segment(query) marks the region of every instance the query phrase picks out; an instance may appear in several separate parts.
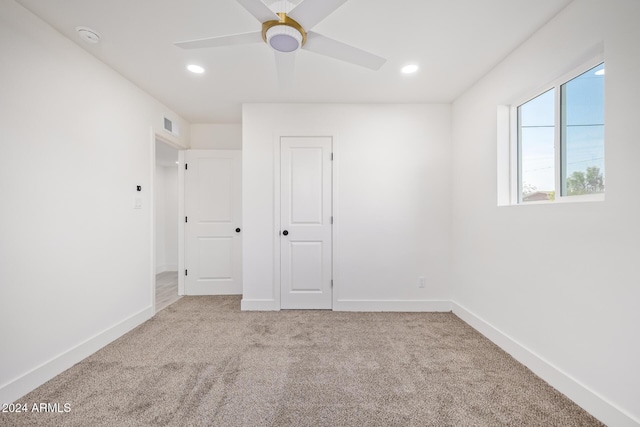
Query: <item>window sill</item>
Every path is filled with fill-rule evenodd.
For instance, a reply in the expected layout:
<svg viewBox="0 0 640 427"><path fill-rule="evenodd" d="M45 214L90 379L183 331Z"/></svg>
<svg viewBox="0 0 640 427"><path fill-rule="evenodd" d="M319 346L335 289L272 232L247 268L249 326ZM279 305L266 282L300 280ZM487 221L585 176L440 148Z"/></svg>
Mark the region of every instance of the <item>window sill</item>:
<svg viewBox="0 0 640 427"><path fill-rule="evenodd" d="M522 206L545 205L570 204L575 203L605 202L605 193L599 194L584 195L574 196L566 196L558 198L554 200L532 201L528 202L514 203L503 205L498 205L499 207L508 206Z"/></svg>

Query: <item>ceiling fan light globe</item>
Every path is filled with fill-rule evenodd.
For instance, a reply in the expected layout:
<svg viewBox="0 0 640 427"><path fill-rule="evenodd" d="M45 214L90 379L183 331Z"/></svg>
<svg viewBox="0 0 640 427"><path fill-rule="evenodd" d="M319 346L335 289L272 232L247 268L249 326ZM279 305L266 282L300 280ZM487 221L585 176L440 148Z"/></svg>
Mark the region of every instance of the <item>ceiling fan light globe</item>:
<svg viewBox="0 0 640 427"><path fill-rule="evenodd" d="M303 39L302 34L296 29L287 25L276 25L268 29L266 33L267 44L276 51L283 52L292 52L298 50L301 46Z"/></svg>

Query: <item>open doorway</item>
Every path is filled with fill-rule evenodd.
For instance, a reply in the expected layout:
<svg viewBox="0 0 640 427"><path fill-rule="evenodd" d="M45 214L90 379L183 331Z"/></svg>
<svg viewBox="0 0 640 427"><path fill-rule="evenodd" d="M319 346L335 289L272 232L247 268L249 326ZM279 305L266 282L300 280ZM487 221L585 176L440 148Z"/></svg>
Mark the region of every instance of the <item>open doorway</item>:
<svg viewBox="0 0 640 427"><path fill-rule="evenodd" d="M156 312L160 311L176 301L180 298L178 290L178 268L179 238L178 233L179 197L178 185L179 179L179 153L177 149L156 138L155 145L156 160L155 175L155 262L156 267L155 294L155 302Z"/></svg>

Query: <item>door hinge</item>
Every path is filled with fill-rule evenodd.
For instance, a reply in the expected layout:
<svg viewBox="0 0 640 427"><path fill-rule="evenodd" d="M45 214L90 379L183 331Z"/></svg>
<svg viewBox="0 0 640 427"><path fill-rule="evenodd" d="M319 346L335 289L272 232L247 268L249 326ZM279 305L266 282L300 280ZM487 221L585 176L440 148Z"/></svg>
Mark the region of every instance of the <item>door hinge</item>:
<svg viewBox="0 0 640 427"><path fill-rule="evenodd" d="M331 156L331 161L335 160L334 159L334 154L332 151Z"/></svg>
<svg viewBox="0 0 640 427"><path fill-rule="evenodd" d="M334 222L334 219L332 215L331 217L331 224L335 223Z"/></svg>
<svg viewBox="0 0 640 427"><path fill-rule="evenodd" d="M188 270L186 268L185 270L185 276L189 275L188 274Z"/></svg>
<svg viewBox="0 0 640 427"><path fill-rule="evenodd" d="M334 285L333 282L333 278L331 281L331 287L332 289Z"/></svg>
<svg viewBox="0 0 640 427"><path fill-rule="evenodd" d="M188 217L186 215L185 217L185 223L189 222L188 221Z"/></svg>
<svg viewBox="0 0 640 427"><path fill-rule="evenodd" d="M185 170L188 170L188 165L189 164L185 163Z"/></svg>

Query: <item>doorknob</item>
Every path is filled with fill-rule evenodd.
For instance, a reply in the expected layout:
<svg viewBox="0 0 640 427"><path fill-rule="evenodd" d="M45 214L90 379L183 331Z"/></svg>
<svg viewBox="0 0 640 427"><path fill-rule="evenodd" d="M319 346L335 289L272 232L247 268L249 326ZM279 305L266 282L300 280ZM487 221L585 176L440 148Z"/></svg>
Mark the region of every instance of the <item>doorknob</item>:
<svg viewBox="0 0 640 427"><path fill-rule="evenodd" d="M286 230L285 230L281 233L286 236L290 233Z"/></svg>
<svg viewBox="0 0 640 427"><path fill-rule="evenodd" d="M235 229L236 233L238 233L242 230L239 228L237 228Z"/></svg>

